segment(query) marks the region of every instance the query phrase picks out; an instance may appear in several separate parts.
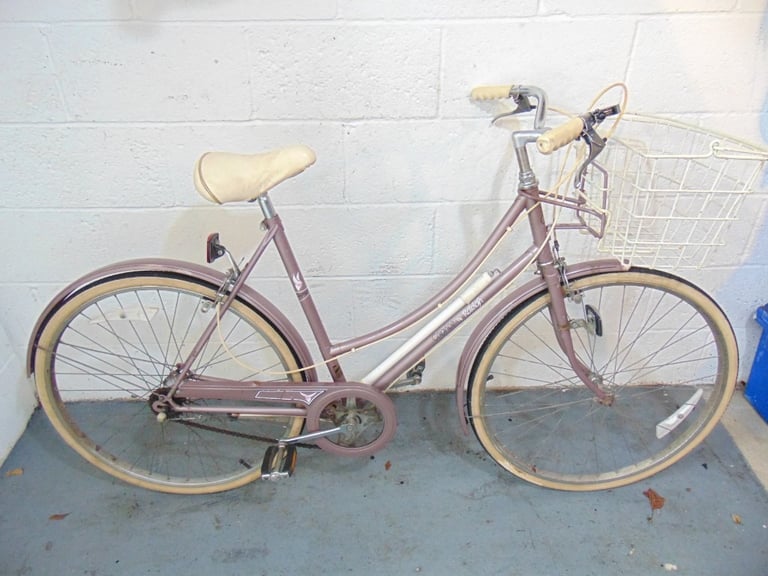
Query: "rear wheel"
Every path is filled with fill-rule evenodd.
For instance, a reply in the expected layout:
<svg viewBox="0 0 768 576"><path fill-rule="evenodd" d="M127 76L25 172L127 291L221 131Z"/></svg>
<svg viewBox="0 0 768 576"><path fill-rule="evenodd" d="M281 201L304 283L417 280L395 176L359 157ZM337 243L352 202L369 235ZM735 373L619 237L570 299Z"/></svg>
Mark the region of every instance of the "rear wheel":
<svg viewBox="0 0 768 576"><path fill-rule="evenodd" d="M738 359L735 339L728 320L716 304L698 288L674 276L655 271L633 269L627 272L597 274L570 283L574 297L567 300L573 340L579 358L614 399L611 405L602 404L576 376L556 340L549 312L550 295L545 290L516 307L491 333L476 358L468 388L468 412L476 436L492 458L507 470L535 484L562 490L596 490L625 485L657 473L689 453L714 427L727 406L736 381Z"/></svg>
<svg viewBox="0 0 768 576"><path fill-rule="evenodd" d="M176 275L139 272L113 278L86 288L66 300L52 315L40 335L35 362L35 377L40 401L53 425L66 442L93 465L122 480L148 489L176 493L210 493L236 488L261 476L261 459L268 444L276 439L300 433L304 418L291 417L248 417L234 412L206 414L169 411L159 419L155 403L165 392L177 364L182 363L217 310L212 305L217 287ZM250 305L238 298L220 321L220 331L227 348L214 333L192 368L194 374L238 380L302 380L301 374L279 375L300 368L297 356L284 336ZM196 405L216 406L221 400L197 401Z"/></svg>

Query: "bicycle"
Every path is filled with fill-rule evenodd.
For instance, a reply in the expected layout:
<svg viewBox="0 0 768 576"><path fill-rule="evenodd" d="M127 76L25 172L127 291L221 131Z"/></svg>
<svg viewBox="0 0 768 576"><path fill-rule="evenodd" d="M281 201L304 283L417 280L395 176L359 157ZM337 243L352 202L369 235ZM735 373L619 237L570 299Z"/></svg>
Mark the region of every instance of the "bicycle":
<svg viewBox="0 0 768 576"><path fill-rule="evenodd" d="M458 364L455 392L460 424L465 433L471 428L490 457L512 474L544 487L575 491L614 488L649 477L684 457L711 432L728 404L737 377L738 349L729 321L713 299L695 285L670 273L636 266L614 257L567 265L559 253L556 231L574 227L603 238L612 215L605 207L607 173L597 161L607 142L595 129L607 118L622 115L621 104L592 110L551 129L546 127L546 92L534 86L499 86L474 89L474 99L511 99L517 107L509 114L533 115L533 127L511 133L520 175L516 198L475 255L448 285L416 310L371 333L334 343L327 333L269 192L279 183L304 171L316 160L312 149L299 145L256 155L207 152L195 164L195 184L202 197L217 203L253 201L263 213L263 237L242 268L214 233L207 239L207 262L229 258L228 274L197 264L166 259L131 260L101 268L73 282L58 294L41 314L30 339L28 362L44 411L65 442L97 468L132 485L168 493L210 493L236 488L259 478L276 480L293 474L299 447L314 446L341 456L367 456L380 450L396 432L396 413L387 390L402 379L419 381L426 355L507 288L524 269L535 266L535 276L494 304L469 337ZM286 316L246 283L266 249L275 247L322 356L318 364ZM540 191L527 146L547 155L577 140L587 144L569 193ZM414 334L359 381L347 381L340 357L421 324ZM528 220L532 242L503 268L483 271L482 266L516 223ZM576 224L547 220L545 206L576 214ZM596 205L585 197L586 183L597 177L602 198ZM318 367L326 365L331 380L318 378Z"/></svg>

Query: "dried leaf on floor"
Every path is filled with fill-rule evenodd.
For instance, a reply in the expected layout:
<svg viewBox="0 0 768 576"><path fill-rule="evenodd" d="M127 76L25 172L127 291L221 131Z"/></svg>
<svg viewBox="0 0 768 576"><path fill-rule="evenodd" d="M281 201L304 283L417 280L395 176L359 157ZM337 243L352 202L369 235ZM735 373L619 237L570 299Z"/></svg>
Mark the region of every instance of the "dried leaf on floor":
<svg viewBox="0 0 768 576"><path fill-rule="evenodd" d="M665 498L660 495L652 489L648 489L642 493L648 498L652 511L662 509L665 503Z"/></svg>
<svg viewBox="0 0 768 576"><path fill-rule="evenodd" d="M49 520L55 521L62 520L67 517L70 513L60 513L58 514L54 514L50 516L49 515Z"/></svg>
<svg viewBox="0 0 768 576"><path fill-rule="evenodd" d="M390 470L391 466L392 466L391 461L387 460L385 463L385 470Z"/></svg>
<svg viewBox="0 0 768 576"><path fill-rule="evenodd" d="M16 468L6 472L5 475L7 477L21 476L24 472L23 468Z"/></svg>
<svg viewBox="0 0 768 576"><path fill-rule="evenodd" d="M734 513L733 515L732 513L732 520L735 524L740 525L742 524L742 519L740 515Z"/></svg>

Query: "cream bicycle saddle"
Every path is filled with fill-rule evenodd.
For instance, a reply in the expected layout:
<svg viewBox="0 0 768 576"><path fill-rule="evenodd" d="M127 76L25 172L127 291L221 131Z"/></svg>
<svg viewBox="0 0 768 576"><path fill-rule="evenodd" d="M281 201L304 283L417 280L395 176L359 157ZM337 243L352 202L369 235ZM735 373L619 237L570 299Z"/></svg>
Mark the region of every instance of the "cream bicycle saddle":
<svg viewBox="0 0 768 576"><path fill-rule="evenodd" d="M315 162L316 156L313 150L303 145L295 145L259 154L239 154L220 152L208 152L202 155L195 164L194 175L195 186L200 195L207 200L219 204L241 201L252 201L285 180L299 174Z"/></svg>

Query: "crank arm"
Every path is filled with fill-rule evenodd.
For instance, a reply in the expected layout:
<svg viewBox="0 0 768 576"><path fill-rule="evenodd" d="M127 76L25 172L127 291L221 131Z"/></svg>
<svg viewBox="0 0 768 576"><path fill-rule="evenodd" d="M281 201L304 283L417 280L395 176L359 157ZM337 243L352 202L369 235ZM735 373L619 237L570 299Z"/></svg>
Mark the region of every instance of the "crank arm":
<svg viewBox="0 0 768 576"><path fill-rule="evenodd" d="M350 424L345 424L335 428L306 434L291 438L279 440L277 444L270 445L267 449L261 467L261 480L278 481L292 476L296 467L297 451L296 445L326 437L337 433L350 431L354 426Z"/></svg>
<svg viewBox="0 0 768 576"><path fill-rule="evenodd" d="M332 429L308 433L298 436L279 440L278 445L287 445L312 441L339 433L346 433L351 431L355 427L351 424L345 424Z"/></svg>

